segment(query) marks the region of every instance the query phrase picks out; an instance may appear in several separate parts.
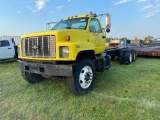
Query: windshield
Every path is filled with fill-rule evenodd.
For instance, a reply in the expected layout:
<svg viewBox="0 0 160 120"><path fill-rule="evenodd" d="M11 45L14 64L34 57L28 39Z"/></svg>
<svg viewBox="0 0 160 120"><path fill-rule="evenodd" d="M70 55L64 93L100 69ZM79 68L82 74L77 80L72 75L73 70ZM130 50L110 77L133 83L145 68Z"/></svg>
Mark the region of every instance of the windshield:
<svg viewBox="0 0 160 120"><path fill-rule="evenodd" d="M80 29L85 30L87 26L88 20L88 18L75 18L73 19L63 20L56 24L52 29L52 30L56 30L69 29Z"/></svg>

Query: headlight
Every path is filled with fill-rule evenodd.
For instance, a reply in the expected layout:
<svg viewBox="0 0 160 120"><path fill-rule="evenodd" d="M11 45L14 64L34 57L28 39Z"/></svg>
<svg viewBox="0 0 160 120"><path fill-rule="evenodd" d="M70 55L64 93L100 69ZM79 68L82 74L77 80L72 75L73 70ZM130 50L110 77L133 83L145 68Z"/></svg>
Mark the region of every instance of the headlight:
<svg viewBox="0 0 160 120"><path fill-rule="evenodd" d="M62 47L62 51L64 54L68 54L69 52L69 51L68 47Z"/></svg>
<svg viewBox="0 0 160 120"><path fill-rule="evenodd" d="M63 46L59 48L59 53L61 58L68 58L69 56L69 48L67 46Z"/></svg>

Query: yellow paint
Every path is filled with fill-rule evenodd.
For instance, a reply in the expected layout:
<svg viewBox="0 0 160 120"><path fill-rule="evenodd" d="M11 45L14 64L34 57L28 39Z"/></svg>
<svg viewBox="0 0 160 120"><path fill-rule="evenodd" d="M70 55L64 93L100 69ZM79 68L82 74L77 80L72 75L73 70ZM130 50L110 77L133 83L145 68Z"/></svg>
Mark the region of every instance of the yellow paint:
<svg viewBox="0 0 160 120"><path fill-rule="evenodd" d="M86 30L71 29L59 30L53 30L40 32L36 32L34 33L28 34L21 36L21 40L24 38L41 36L50 35L55 35L56 37L56 57L54 58L41 58L23 57L22 54L22 50L21 46L19 46L20 52L19 58L22 59L38 61L75 61L78 54L78 53L82 51L93 50L95 54L98 54L104 52L106 47L106 39L103 39L102 36L104 36L104 32L102 29L102 33L91 33L89 29L89 23L91 18L93 18L93 15L89 15L85 14L85 15L72 16L70 17L76 18L87 17L85 16L89 17L89 20L88 25ZM59 47L61 47L62 46L68 46L69 50L69 58L60 58L59 53ZM65 41L64 38L67 35L71 36L70 37L70 41L68 42ZM62 20L69 19L71 18L66 18Z"/></svg>

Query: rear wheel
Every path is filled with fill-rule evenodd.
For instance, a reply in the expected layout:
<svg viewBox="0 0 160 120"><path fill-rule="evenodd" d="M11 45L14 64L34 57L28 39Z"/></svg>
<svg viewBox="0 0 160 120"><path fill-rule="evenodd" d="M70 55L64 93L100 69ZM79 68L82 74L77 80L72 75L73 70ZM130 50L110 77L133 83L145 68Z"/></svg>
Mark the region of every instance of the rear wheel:
<svg viewBox="0 0 160 120"><path fill-rule="evenodd" d="M96 72L95 67L93 63L90 59L83 59L85 60L81 60L73 69L73 77L68 77L67 80L67 85L70 91L71 92L76 95L82 95L87 93L91 91L93 88L94 83L95 79L95 74Z"/></svg>
<svg viewBox="0 0 160 120"><path fill-rule="evenodd" d="M33 73L29 73L29 72L22 71L22 75L25 80L30 83L34 83L32 84L43 81L44 77L41 76L41 75Z"/></svg>
<svg viewBox="0 0 160 120"><path fill-rule="evenodd" d="M130 49L126 49L124 55L125 62L126 64L130 64L132 61L132 54Z"/></svg>
<svg viewBox="0 0 160 120"><path fill-rule="evenodd" d="M120 50L119 59L120 64L123 64L124 62L124 56L125 50L121 49L123 50Z"/></svg>
<svg viewBox="0 0 160 120"><path fill-rule="evenodd" d="M135 50L132 49L132 61L133 63L136 59L136 54Z"/></svg>

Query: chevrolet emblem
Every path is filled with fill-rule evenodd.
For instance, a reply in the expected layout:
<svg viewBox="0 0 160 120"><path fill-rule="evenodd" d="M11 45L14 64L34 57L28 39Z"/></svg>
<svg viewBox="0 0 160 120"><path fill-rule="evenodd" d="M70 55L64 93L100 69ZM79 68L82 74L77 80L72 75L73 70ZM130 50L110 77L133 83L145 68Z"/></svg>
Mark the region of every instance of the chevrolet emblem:
<svg viewBox="0 0 160 120"><path fill-rule="evenodd" d="M38 47L36 44L32 46L32 49L36 49L34 50L38 49Z"/></svg>

